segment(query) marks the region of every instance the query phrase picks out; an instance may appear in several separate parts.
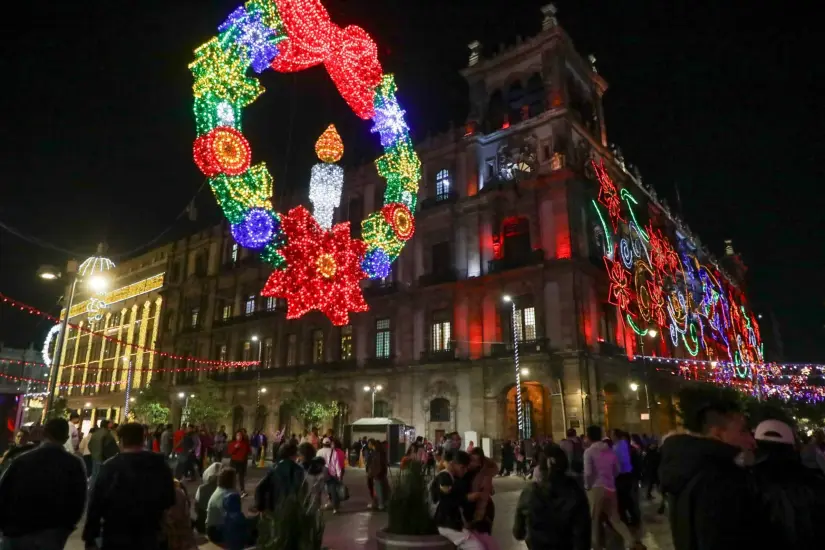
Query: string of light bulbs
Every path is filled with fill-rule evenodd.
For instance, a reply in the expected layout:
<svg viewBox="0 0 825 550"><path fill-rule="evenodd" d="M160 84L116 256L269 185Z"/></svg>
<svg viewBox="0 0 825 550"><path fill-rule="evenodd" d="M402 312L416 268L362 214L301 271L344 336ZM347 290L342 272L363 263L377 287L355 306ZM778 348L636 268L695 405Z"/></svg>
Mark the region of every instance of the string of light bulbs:
<svg viewBox="0 0 825 550"><path fill-rule="evenodd" d="M127 347L133 348L162 357L205 365L212 365L224 367L245 367L257 364L257 361L227 361L213 360L189 356L184 356L157 350L153 348L122 340L72 323L68 323L69 328L94 336L100 337L110 342L121 344ZM48 313L0 293L0 303L6 304L32 315L37 315L45 318L57 323L61 320Z"/></svg>

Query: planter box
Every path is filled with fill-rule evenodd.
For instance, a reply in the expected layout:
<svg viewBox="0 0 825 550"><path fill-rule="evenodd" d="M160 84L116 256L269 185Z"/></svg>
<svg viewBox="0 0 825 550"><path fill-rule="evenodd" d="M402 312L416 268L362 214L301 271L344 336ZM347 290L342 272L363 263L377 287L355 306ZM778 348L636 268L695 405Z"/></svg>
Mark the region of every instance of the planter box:
<svg viewBox="0 0 825 550"><path fill-rule="evenodd" d="M448 540L440 535L423 535L419 536L407 535L396 535L387 533L383 528L376 532L377 550L455 550L455 546Z"/></svg>

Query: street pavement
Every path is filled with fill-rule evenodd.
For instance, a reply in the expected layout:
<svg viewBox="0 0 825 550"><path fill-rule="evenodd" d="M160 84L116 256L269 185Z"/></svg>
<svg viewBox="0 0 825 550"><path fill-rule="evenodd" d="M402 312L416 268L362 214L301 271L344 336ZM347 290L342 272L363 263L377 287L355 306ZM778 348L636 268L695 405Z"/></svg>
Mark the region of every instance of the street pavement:
<svg viewBox="0 0 825 550"><path fill-rule="evenodd" d="M374 532L386 525L386 513L368 511L369 497L364 470L350 467L345 476L345 481L350 491L351 498L341 506L340 514L335 515L325 512L324 544L331 550L375 550ZM526 549L526 545L514 539L511 533L514 514L520 492L528 482L515 476L495 479L495 498L496 512L493 533L502 550ZM656 514L655 505L643 500L642 505L643 520L642 541L649 550L674 550L666 516ZM252 505L252 489L263 476L265 469L253 467L248 471L247 487L251 497L244 499L244 508L247 512ZM82 524L69 540L65 550L85 550L81 538ZM622 548L620 538L608 532L608 550L618 550ZM202 538L199 550L215 550L219 548ZM193 497L198 484L187 482L187 492Z"/></svg>

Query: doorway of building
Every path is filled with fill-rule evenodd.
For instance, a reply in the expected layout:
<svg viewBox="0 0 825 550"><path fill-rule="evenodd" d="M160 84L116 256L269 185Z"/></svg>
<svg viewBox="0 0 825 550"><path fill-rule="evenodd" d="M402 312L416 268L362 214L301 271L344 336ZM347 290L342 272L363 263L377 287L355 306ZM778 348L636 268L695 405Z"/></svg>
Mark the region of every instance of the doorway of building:
<svg viewBox="0 0 825 550"><path fill-rule="evenodd" d="M525 432L526 438L548 436L552 435L550 391L537 381L523 382L521 388ZM516 388L514 384L505 391L502 400L503 414L502 438L514 440L518 439L518 429L516 397Z"/></svg>
<svg viewBox="0 0 825 550"><path fill-rule="evenodd" d="M433 443L435 444L440 443L445 435L445 430L441 429L436 429L434 432L434 436Z"/></svg>

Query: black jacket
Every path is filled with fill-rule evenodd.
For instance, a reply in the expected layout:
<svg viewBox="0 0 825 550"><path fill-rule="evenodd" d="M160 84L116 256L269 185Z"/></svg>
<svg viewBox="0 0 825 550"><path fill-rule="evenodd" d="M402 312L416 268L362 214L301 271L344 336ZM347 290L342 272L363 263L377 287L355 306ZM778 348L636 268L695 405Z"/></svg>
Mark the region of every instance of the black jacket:
<svg viewBox="0 0 825 550"><path fill-rule="evenodd" d="M575 479L564 475L557 475L538 483L533 483L522 491L517 505L513 528L513 536L518 540L526 540L530 550L589 550L591 546L591 519L587 497L583 489Z"/></svg>
<svg viewBox="0 0 825 550"><path fill-rule="evenodd" d="M794 548L813 548L825 541L825 479L802 465L798 453L789 445L765 443L760 442L760 456L753 469L755 478L762 502L769 514L770 528L763 528L763 533L773 538L771 547L787 549Z"/></svg>
<svg viewBox="0 0 825 550"><path fill-rule="evenodd" d="M661 463L659 475L663 492L668 493L670 522L675 550L728 550L732 548L760 548L764 539L758 526L764 525L765 515L757 500L755 487L749 472L735 462L741 450L718 440L683 434L669 436L661 447Z"/></svg>
<svg viewBox="0 0 825 550"><path fill-rule="evenodd" d="M297 492L303 484L306 477L306 472L302 467L292 460L288 459L282 459L272 468L271 468L255 489L255 507L261 511L274 511L280 503L287 495Z"/></svg>
<svg viewBox="0 0 825 550"><path fill-rule="evenodd" d="M469 492L469 488L466 482L460 478L455 478L447 471L441 471L434 479L430 486L430 500L435 506L434 519L436 526L458 530L462 530L464 526L463 510Z"/></svg>
<svg viewBox="0 0 825 550"><path fill-rule="evenodd" d="M123 452L103 463L92 491L82 539L89 544L100 535L102 522L103 549L118 548L124 550L150 548L156 543L160 534L161 520L165 511L175 503L174 478L162 455L143 450L136 452Z"/></svg>
<svg viewBox="0 0 825 550"><path fill-rule="evenodd" d="M45 442L38 447L15 457L0 479L0 531L7 537L12 538L49 529L63 529L73 532L82 515L86 498L86 480L85 469L79 457L69 454L61 445Z"/></svg>

